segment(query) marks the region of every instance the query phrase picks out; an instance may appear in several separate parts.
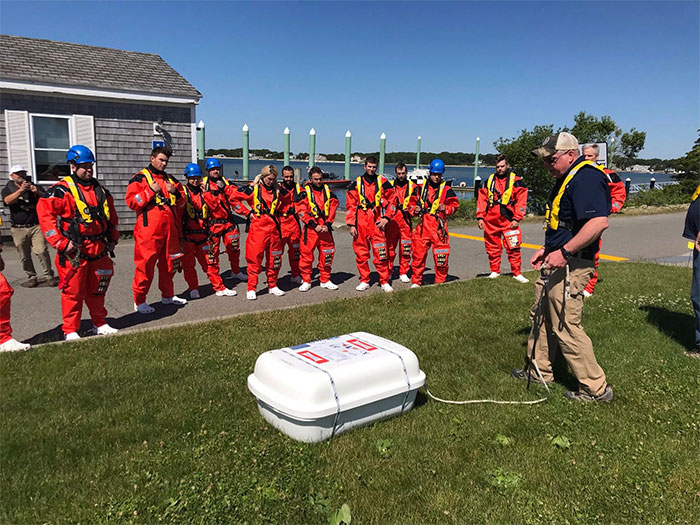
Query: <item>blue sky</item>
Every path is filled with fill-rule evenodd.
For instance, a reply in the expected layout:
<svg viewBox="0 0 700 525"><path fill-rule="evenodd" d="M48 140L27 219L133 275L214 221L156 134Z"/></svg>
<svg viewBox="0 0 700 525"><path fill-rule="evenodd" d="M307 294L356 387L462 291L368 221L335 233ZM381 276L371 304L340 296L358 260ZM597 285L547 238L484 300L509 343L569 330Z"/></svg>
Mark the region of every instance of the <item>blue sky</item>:
<svg viewBox="0 0 700 525"><path fill-rule="evenodd" d="M1 33L59 40L159 54L204 94L196 115L206 123L207 147L241 147L241 125L250 125L251 147L282 150L284 126L291 128L292 151L307 151L309 128L317 130L317 152L343 152L345 131L353 132L353 151L377 151L381 132L387 133L387 151L415 150L417 135L422 135L422 151L473 151L476 137L481 137L481 152L494 152L493 142L500 137L510 138L538 124L573 125L573 116L582 110L597 116L610 115L625 132L633 127L647 132L646 146L640 157L679 157L691 148L700 127L700 2L375 2L42 2L1 0L0 7Z"/></svg>

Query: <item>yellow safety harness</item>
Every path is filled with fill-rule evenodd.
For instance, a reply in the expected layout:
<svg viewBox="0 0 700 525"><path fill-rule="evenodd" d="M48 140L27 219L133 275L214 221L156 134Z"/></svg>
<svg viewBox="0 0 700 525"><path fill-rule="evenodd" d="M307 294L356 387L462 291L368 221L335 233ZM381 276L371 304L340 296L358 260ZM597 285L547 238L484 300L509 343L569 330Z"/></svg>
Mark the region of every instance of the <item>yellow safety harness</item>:
<svg viewBox="0 0 700 525"><path fill-rule="evenodd" d="M696 190L692 196L691 201L692 202L696 200L700 195L700 186L699 184Z"/></svg>
<svg viewBox="0 0 700 525"><path fill-rule="evenodd" d="M253 212L259 217L263 214L267 214L274 216L278 204L279 198L279 193L274 188L271 190L273 194L273 200L269 209L261 197L260 192L260 182L254 186L253 196L254 198L253 208Z"/></svg>
<svg viewBox="0 0 700 525"><path fill-rule="evenodd" d="M440 204L442 200L448 184L444 181L442 181L439 187L436 198L434 199L432 203L428 201L428 188L430 182L426 181L423 186L422 192L419 195L419 207L426 211L430 207L429 215L436 215Z"/></svg>
<svg viewBox="0 0 700 525"><path fill-rule="evenodd" d="M208 211L207 206L202 197L202 206L201 211L198 211L194 205L191 192L185 184L183 187L185 193L186 199L186 203L185 207L188 215L191 219L199 218L197 219L206 219L208 215Z"/></svg>
<svg viewBox="0 0 700 525"><path fill-rule="evenodd" d="M506 189L497 201L495 201L495 173L492 173L487 180L488 206L489 208L493 206L495 202L497 202L502 205L508 205L511 201L516 175L511 171L509 174Z"/></svg>
<svg viewBox="0 0 700 525"><path fill-rule="evenodd" d="M320 218L320 211L318 205L314 202L313 195L313 190L310 184L307 193L307 198L309 203L310 211L311 215L316 219ZM323 184L323 191L325 200L324 205L324 212L323 219L327 219L329 215L330 209L330 192L329 187L325 184Z"/></svg>
<svg viewBox="0 0 700 525"><path fill-rule="evenodd" d="M553 199L547 204L545 217L544 230L548 229L557 230L559 227L559 216L561 199L569 183L580 169L585 166L588 165L595 167L596 166L592 161L586 160L575 166L565 178Z"/></svg>
<svg viewBox="0 0 700 525"><path fill-rule="evenodd" d="M410 198L414 190L415 186L415 182L408 180L408 186L407 191L403 201L401 209L406 210L409 204ZM396 188L396 179L391 182L392 187Z"/></svg>
<svg viewBox="0 0 700 525"><path fill-rule="evenodd" d="M156 202L159 206L166 205L174 206L176 202L176 198L175 194L169 194L169 204L160 193L156 193L155 198ZM145 176L149 186L153 184L154 180L150 172L146 167L140 173ZM166 175L166 180L171 181L170 177Z"/></svg>
<svg viewBox="0 0 700 525"><path fill-rule="evenodd" d="M358 194L360 207L365 211L369 209L369 200L365 197L364 186L362 179L362 175L356 179L356 187ZM374 207L380 208L382 192L382 187L386 179L378 174L376 182L376 189L374 199Z"/></svg>
<svg viewBox="0 0 700 525"><path fill-rule="evenodd" d="M98 200L98 205L93 207L87 204L80 190L75 183L72 176L67 176L62 179L68 186L76 205L81 221L86 224L92 223L96 219L106 219L108 222L110 218L110 213L105 191L97 181L94 181L96 188L95 192Z"/></svg>

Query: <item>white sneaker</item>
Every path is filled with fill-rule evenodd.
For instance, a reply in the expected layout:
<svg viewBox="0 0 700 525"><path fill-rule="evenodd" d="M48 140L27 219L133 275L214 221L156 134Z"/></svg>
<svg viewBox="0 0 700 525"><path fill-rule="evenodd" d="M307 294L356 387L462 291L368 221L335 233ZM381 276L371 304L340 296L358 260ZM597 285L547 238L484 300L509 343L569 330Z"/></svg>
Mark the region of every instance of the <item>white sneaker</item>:
<svg viewBox="0 0 700 525"><path fill-rule="evenodd" d="M24 351L30 349L30 344L22 343L13 338L11 338L5 342L0 345L0 352L7 352Z"/></svg>
<svg viewBox="0 0 700 525"><path fill-rule="evenodd" d="M302 278L301 276L297 276L295 277L291 277L291 282L296 284L300 284L300 286L303 282Z"/></svg>
<svg viewBox="0 0 700 525"><path fill-rule="evenodd" d="M192 290L191 289L189 293L190 299L198 299L202 296L200 296L200 292L196 289Z"/></svg>
<svg viewBox="0 0 700 525"><path fill-rule="evenodd" d="M399 280L404 283L410 283L411 281L411 279L406 275L408 274L402 274L399 276Z"/></svg>
<svg viewBox="0 0 700 525"><path fill-rule="evenodd" d="M583 293L584 298L588 298L592 296L593 295L592 293L587 291L588 290L584 290Z"/></svg>
<svg viewBox="0 0 700 525"><path fill-rule="evenodd" d="M162 296L161 303L166 305L170 304L179 305L183 305L187 304L187 300L179 297L175 296L167 298Z"/></svg>
<svg viewBox="0 0 700 525"><path fill-rule="evenodd" d="M278 287L277 286L269 289L269 293L276 296L284 296L285 294L285 292Z"/></svg>
<svg viewBox="0 0 700 525"><path fill-rule="evenodd" d="M323 288L330 290L336 290L338 289L338 285L334 284L333 282L329 280L329 281L320 283L320 287Z"/></svg>
<svg viewBox="0 0 700 525"><path fill-rule="evenodd" d="M70 332L72 333L65 334L65 340L68 341L76 340L81 339L80 335L76 332Z"/></svg>
<svg viewBox="0 0 700 525"><path fill-rule="evenodd" d="M240 273L233 274L232 277L244 282L247 282L248 278L247 274L243 272L238 272Z"/></svg>
<svg viewBox="0 0 700 525"><path fill-rule="evenodd" d="M381 285L381 289L386 292L389 293L394 291L394 290L389 283L384 283L386 284Z"/></svg>
<svg viewBox="0 0 700 525"><path fill-rule="evenodd" d="M216 296L221 297L229 297L236 296L237 292L234 290L226 288L227 289L216 291L215 294Z"/></svg>
<svg viewBox="0 0 700 525"><path fill-rule="evenodd" d="M151 314L155 312L155 309L146 303L144 302L145 303L138 304L134 304L134 310L137 312L141 314Z"/></svg>
<svg viewBox="0 0 700 525"><path fill-rule="evenodd" d="M513 275L513 278L517 281L524 284L529 282L529 279L528 279L521 274L517 275Z"/></svg>
<svg viewBox="0 0 700 525"><path fill-rule="evenodd" d="M357 285L356 288L357 291L364 291L370 288L370 287L369 283L363 282L359 282L361 283Z"/></svg>
<svg viewBox="0 0 700 525"><path fill-rule="evenodd" d="M110 335L118 333L119 330L112 327L106 323L103 325L98 327L93 324L92 332L96 335Z"/></svg>
<svg viewBox="0 0 700 525"><path fill-rule="evenodd" d="M305 292L310 290L311 286L311 284L307 282L302 282L298 289L301 292Z"/></svg>
<svg viewBox="0 0 700 525"><path fill-rule="evenodd" d="M257 295L255 290L248 290L246 294L246 299L249 300L255 300L257 299Z"/></svg>
<svg viewBox="0 0 700 525"><path fill-rule="evenodd" d="M493 279L500 277L500 273L495 272L491 272L486 278Z"/></svg>
<svg viewBox="0 0 700 525"><path fill-rule="evenodd" d="M416 288L420 288L421 285L414 283L413 283L410 288L412 289Z"/></svg>

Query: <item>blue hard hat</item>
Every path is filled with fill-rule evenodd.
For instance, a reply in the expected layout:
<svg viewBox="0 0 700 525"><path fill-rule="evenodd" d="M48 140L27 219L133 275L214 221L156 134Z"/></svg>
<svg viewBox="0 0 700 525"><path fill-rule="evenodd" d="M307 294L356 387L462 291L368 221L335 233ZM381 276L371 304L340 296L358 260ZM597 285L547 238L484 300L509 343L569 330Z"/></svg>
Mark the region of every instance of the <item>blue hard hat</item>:
<svg viewBox="0 0 700 525"><path fill-rule="evenodd" d="M432 173L440 174L444 174L445 170L445 166L444 162L440 159L434 159L430 164L429 168L429 172Z"/></svg>
<svg viewBox="0 0 700 525"><path fill-rule="evenodd" d="M214 168L221 168L222 166L219 160L215 158L211 158L206 160L206 169L207 171Z"/></svg>
<svg viewBox="0 0 700 525"><path fill-rule="evenodd" d="M69 163L81 164L86 163L95 163L95 158L93 152L87 147L83 145L74 145L67 151L66 158L66 162Z"/></svg>
<svg viewBox="0 0 700 525"><path fill-rule="evenodd" d="M201 169L198 164L194 163L188 163L184 171L184 175L188 178L193 177L202 177L202 173Z"/></svg>

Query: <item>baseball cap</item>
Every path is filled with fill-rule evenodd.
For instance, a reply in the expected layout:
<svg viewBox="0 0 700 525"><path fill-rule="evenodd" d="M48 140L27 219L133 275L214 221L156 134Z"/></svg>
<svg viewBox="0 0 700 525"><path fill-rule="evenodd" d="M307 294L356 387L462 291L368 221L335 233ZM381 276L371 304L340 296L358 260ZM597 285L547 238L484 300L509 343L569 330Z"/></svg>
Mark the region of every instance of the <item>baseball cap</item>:
<svg viewBox="0 0 700 525"><path fill-rule="evenodd" d="M532 155L545 158L554 154L558 151L578 150L579 146L579 143L576 137L570 133L566 132L560 132L546 138L542 143L540 147L531 152Z"/></svg>
<svg viewBox="0 0 700 525"><path fill-rule="evenodd" d="M18 164L19 165L14 165L10 168L9 173L10 174L22 172L26 172L27 171L23 166Z"/></svg>
<svg viewBox="0 0 700 525"><path fill-rule="evenodd" d="M270 175L271 173L275 175L275 176L279 175L274 165L267 165L263 167L261 171L260 176L263 177Z"/></svg>

